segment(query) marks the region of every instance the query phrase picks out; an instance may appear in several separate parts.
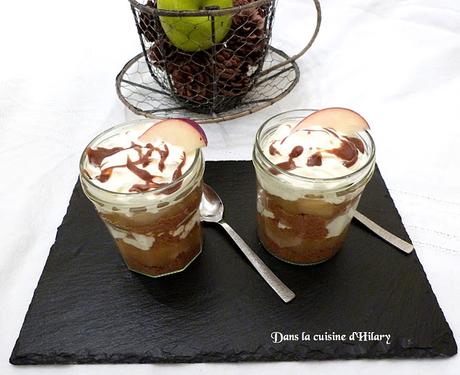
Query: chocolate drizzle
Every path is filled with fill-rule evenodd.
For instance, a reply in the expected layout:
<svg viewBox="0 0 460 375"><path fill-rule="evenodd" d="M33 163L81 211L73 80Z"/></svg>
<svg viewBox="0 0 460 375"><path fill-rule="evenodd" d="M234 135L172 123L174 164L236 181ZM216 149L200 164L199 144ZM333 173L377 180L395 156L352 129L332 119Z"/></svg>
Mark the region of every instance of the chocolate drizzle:
<svg viewBox="0 0 460 375"><path fill-rule="evenodd" d="M348 168L354 165L358 159L358 148L353 141L352 141L347 137L340 137L334 130L330 129L325 129L327 132L337 138L340 142L340 147L335 148L323 151L332 154L343 160L343 165Z"/></svg>
<svg viewBox="0 0 460 375"><path fill-rule="evenodd" d="M160 160L158 166L160 172L164 172L163 171L165 167L165 161L169 155L169 149L167 145L165 143L165 149L163 150L157 148L156 150L159 152L160 156Z"/></svg>
<svg viewBox="0 0 460 375"><path fill-rule="evenodd" d="M335 137L339 142L339 146L334 148L326 149L321 149L316 146L316 151L308 157L306 164L308 167L321 166L323 162L323 158L325 153L333 154L338 158L342 160L343 165L347 168L352 167L357 161L360 153L365 153L365 148L364 143L358 138L345 136L341 136L335 132L335 130L328 128L324 128L320 129L302 129L298 131L304 131L309 135L315 132L324 132L331 136ZM288 160L275 165L279 168L288 171L297 168L296 164L294 163L293 159L300 156L303 153L304 149L300 144L292 149L288 156ZM273 156L282 154L274 146L275 141L273 141L269 147L269 153ZM274 174L279 174L279 172L274 168L269 170ZM281 140L281 144L285 141L288 136ZM313 147L308 147L309 151L312 151ZM333 145L332 139L329 144Z"/></svg>
<svg viewBox="0 0 460 375"><path fill-rule="evenodd" d="M270 155L274 156L277 155L281 155L277 148L274 145L274 143L277 141L273 141L270 145L269 147L269 151Z"/></svg>
<svg viewBox="0 0 460 375"><path fill-rule="evenodd" d="M354 144L349 141L342 141L341 145L337 148L332 149L323 151L335 155L339 158L343 160L343 165L348 168L354 165L358 159L358 151Z"/></svg>
<svg viewBox="0 0 460 375"><path fill-rule="evenodd" d="M154 147L150 143L145 146L148 150L144 155L141 147L137 145L134 147L135 149L138 153L139 158L138 160L138 164L142 164L142 167L147 167L151 161L150 158L154 150Z"/></svg>
<svg viewBox="0 0 460 375"><path fill-rule="evenodd" d="M127 158L126 167L133 173L143 180L147 182L152 182L153 180L156 176L155 176L151 174L147 171L143 169L137 167L135 163L132 162L129 156ZM137 163L140 164L143 162L140 158Z"/></svg>
<svg viewBox="0 0 460 375"><path fill-rule="evenodd" d="M174 181L178 179L182 176L182 169L184 166L186 162L186 155L183 151L180 164L177 167L173 174L172 181Z"/></svg>
<svg viewBox="0 0 460 375"><path fill-rule="evenodd" d="M170 183L158 183L153 180L159 176L153 175L146 170L138 167L140 164L144 169L153 161L152 156L153 152L158 152L160 159L158 163L158 168L161 173L165 168L165 163L170 154L168 146L165 143L163 148L153 146L150 142L143 147L131 141L131 146L126 148L121 147L107 148L99 147L94 149L88 148L86 151L89 162L97 167L101 168L104 159L119 152L134 149L138 155L138 160L134 161L128 156L125 164L112 166L107 168L102 168L100 174L95 178L103 183L109 180L115 168L126 168L146 183L140 184L135 184L128 190L131 192L142 192L168 185ZM171 184L182 176L182 170L186 162L186 154L183 152L180 162L173 173ZM180 188L181 183L177 183L169 189L163 192L166 194L170 194ZM142 148L147 148L147 151L144 153Z"/></svg>
<svg viewBox="0 0 460 375"><path fill-rule="evenodd" d="M102 162L105 158L113 155L121 151L128 150L126 149L132 148L132 146L128 148L116 147L108 149L107 148L99 147L95 149L88 148L86 151L88 158L89 162L94 165L98 167L100 167L102 163Z"/></svg>
<svg viewBox="0 0 460 375"><path fill-rule="evenodd" d="M344 136L342 137L337 134L333 129L327 128L322 129L311 129L307 130L307 134L311 134L312 131L323 131L333 136L339 140L340 146L335 148L322 150L318 151L310 156L307 162L307 166L322 166L322 157L321 153L329 153L334 155L343 160L343 165L348 168L352 166L356 163L358 159L359 153L364 153L364 145L362 141L357 138Z"/></svg>
<svg viewBox="0 0 460 375"><path fill-rule="evenodd" d="M283 170L287 171L295 169L297 167L293 159L296 158L302 154L304 150L302 146L298 145L298 146L293 147L289 155L289 159L287 161L276 164L277 167ZM272 174L279 174L279 173L276 169L272 168L270 170Z"/></svg>
<svg viewBox="0 0 460 375"><path fill-rule="evenodd" d="M292 170L296 168L295 162L291 159L287 160L289 161L282 162L275 165L280 169L287 171ZM279 174L279 172L273 168L272 167L271 172L274 174Z"/></svg>
<svg viewBox="0 0 460 375"><path fill-rule="evenodd" d="M345 137L348 141L352 142L359 151L360 153L364 153L365 149L364 143L360 139L353 137Z"/></svg>
<svg viewBox="0 0 460 375"><path fill-rule="evenodd" d="M298 157L303 153L304 149L302 146L298 145L299 146L295 146L291 151L289 155L289 159L293 159Z"/></svg>
<svg viewBox="0 0 460 375"><path fill-rule="evenodd" d="M114 168L112 167L108 168L102 169L100 175L95 178L100 181L102 183L106 182L111 176Z"/></svg>
<svg viewBox="0 0 460 375"><path fill-rule="evenodd" d="M311 167L316 166L321 166L322 164L322 157L320 152L316 152L310 156L309 157L307 160L307 166Z"/></svg>

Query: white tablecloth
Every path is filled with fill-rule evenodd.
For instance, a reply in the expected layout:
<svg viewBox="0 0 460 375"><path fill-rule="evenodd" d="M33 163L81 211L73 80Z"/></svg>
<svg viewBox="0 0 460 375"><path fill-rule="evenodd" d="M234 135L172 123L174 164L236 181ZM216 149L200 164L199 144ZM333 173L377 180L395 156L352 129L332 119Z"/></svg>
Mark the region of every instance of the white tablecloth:
<svg viewBox="0 0 460 375"><path fill-rule="evenodd" d="M71 2L23 0L19 2L2 1L0 5L0 200L1 206L0 225L3 240L0 257L0 374L113 374L181 373L185 374L244 371L249 374L274 374L279 372L304 373L311 371L327 374L383 373L458 374L460 370L460 356L441 360L371 360L288 363L237 364L76 366L13 367L8 360L59 225L65 212L77 176L79 156L87 142L101 130L132 117L115 96L114 79L122 65L141 50L127 0L109 1L80 0ZM266 110L234 121L204 126L211 144L206 151L207 159L249 159L252 141L257 128L264 120L282 110L310 107L343 106L359 110L369 121L378 147L378 163L445 315L456 337L460 338L460 177L460 129L458 112L460 87L460 2L456 0L323 0L323 25L317 41L310 52L300 61L301 82L288 97ZM305 0L279 0L273 44L289 52L298 50L313 28L314 6Z"/></svg>

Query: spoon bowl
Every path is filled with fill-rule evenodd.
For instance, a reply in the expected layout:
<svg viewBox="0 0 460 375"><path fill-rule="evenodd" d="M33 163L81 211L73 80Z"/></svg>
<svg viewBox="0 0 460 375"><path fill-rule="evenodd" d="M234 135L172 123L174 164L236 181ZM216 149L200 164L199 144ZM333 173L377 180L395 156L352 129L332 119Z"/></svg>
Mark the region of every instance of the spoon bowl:
<svg viewBox="0 0 460 375"><path fill-rule="evenodd" d="M226 231L240 249L256 270L285 303L292 301L295 297L295 294L270 270L260 258L246 243L223 218L224 208L224 204L216 192L208 185L204 184L202 198L200 205L200 209L201 221L216 223L226 230Z"/></svg>
<svg viewBox="0 0 460 375"><path fill-rule="evenodd" d="M207 222L218 222L223 219L224 206L222 201L216 192L208 185L204 184L203 189L202 199L200 205L200 210L201 220Z"/></svg>

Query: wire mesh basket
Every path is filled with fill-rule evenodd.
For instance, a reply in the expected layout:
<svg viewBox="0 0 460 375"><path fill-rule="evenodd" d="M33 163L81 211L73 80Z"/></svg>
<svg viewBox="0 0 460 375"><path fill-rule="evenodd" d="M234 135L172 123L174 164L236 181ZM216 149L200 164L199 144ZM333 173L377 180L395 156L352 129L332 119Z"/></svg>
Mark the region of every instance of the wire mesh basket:
<svg viewBox="0 0 460 375"><path fill-rule="evenodd" d="M299 70L295 61L309 49L318 34L321 21L321 10L318 0L314 0L317 12L317 23L313 36L300 53L291 57L269 45L277 0L195 0L195 3L219 3L222 7L212 6L199 10L169 10L180 2L169 0L129 0L136 24L143 52L129 61L117 77L117 91L121 100L135 113L154 118L173 117L186 114L203 122L225 120L238 117L261 109L284 97L298 82Z"/></svg>

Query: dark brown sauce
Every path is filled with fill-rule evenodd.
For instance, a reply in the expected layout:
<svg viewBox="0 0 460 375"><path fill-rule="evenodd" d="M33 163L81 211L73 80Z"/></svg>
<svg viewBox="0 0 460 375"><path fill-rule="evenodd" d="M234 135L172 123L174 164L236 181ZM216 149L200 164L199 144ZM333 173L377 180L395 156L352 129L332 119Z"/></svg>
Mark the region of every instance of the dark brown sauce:
<svg viewBox="0 0 460 375"><path fill-rule="evenodd" d="M142 148L138 145L136 145L133 141L132 143L132 147L138 154L138 156L139 160L143 158Z"/></svg>
<svg viewBox="0 0 460 375"><path fill-rule="evenodd" d="M186 162L186 156L185 151L182 155L180 164L178 165L173 173L172 179L170 183L156 183L152 180L157 176L154 176L149 173L148 172L138 168L134 165L131 165L131 168L137 169L136 175L145 180L146 184L135 184L128 190L131 192L145 192L153 188L159 188L173 183L181 177L183 173L182 170ZM168 195L173 193L178 190L181 186L183 182L179 182L166 189L162 191L162 193ZM146 180L148 176L143 174L143 178L139 175L139 171L146 172L153 177L149 180ZM135 171L130 169L133 173Z"/></svg>
<svg viewBox="0 0 460 375"><path fill-rule="evenodd" d="M160 155L160 159L158 167L160 171L162 173L165 167L165 162L169 155L169 149L167 145L165 143L165 148L164 150L156 149L159 153Z"/></svg>
<svg viewBox="0 0 460 375"><path fill-rule="evenodd" d="M302 146L298 145L299 146L295 146L291 151L289 155L289 159L297 158L299 156L303 153L304 149Z"/></svg>
<svg viewBox="0 0 460 375"><path fill-rule="evenodd" d="M304 129L299 131L305 131L309 134L319 131L328 133L336 138L341 142L339 147L324 150L320 150L312 154L308 159L306 165L310 167L322 165L322 153L328 153L336 156L343 161L343 165L348 168L354 165L358 159L359 153L364 153L365 149L364 143L359 139L355 137L339 136L333 129L327 128L322 129ZM299 145L294 147L289 155L289 159L286 161L275 165L279 168L288 171L296 168L296 166L292 159L296 158L302 154L304 150L302 146ZM272 142L270 146L269 151L271 155L280 154L274 147ZM270 171L274 174L279 174L273 167ZM283 143L287 136L280 142ZM312 146L308 148L312 151Z"/></svg>
<svg viewBox="0 0 460 375"><path fill-rule="evenodd" d="M276 164L277 167L283 170L287 171L292 170L296 168L296 166L293 160L290 159L290 160L280 163Z"/></svg>
<svg viewBox="0 0 460 375"><path fill-rule="evenodd" d="M365 152L365 148L364 143L360 139L353 137L344 137L348 140L353 143L360 153L364 153Z"/></svg>
<svg viewBox="0 0 460 375"><path fill-rule="evenodd" d="M131 161L131 160L128 155L126 165L127 169L143 180L147 182L151 182L156 176L151 174L147 171L143 169L137 167L135 163ZM137 163L141 164L139 162L139 161Z"/></svg>
<svg viewBox="0 0 460 375"><path fill-rule="evenodd" d="M322 157L320 152L316 152L310 156L309 157L307 161L307 166L311 167L316 166L321 166L322 164Z"/></svg>
<svg viewBox="0 0 460 375"><path fill-rule="evenodd" d="M278 150L274 145L275 141L274 141L270 144L269 149L269 151L270 155L274 156L275 155L281 155L279 151Z"/></svg>
<svg viewBox="0 0 460 375"><path fill-rule="evenodd" d="M162 173L165 167L165 163L170 153L167 145L165 143L163 149L156 147L149 143L145 146L148 150L144 154L141 146L132 142L131 146L126 148L121 147L107 148L99 147L95 149L88 148L86 152L90 163L100 168L104 159L117 153L123 151L130 149L134 149L138 154L138 160L132 161L128 155L126 164L114 166L102 169L100 175L96 176L96 179L103 183L109 180L115 168L126 168L145 182L144 184L135 184L128 190L131 192L144 192L154 188L158 188L169 184L167 183L157 183L153 181L157 176L151 174L147 171L136 166L141 164L144 168L148 166L153 159L151 157L154 152L158 152L160 157L158 168ZM174 171L171 183L182 177L182 169L186 162L186 153L182 154L181 161ZM179 183L164 191L165 194L170 194L179 189L182 184ZM86 174L90 177L86 170Z"/></svg>
<svg viewBox="0 0 460 375"><path fill-rule="evenodd" d="M88 158L89 162L94 165L98 167L100 167L102 163L102 162L105 158L113 155L121 151L126 150L132 147L132 146L128 148L117 147L111 148L110 149L99 147L95 149L88 148L86 151Z"/></svg>
<svg viewBox="0 0 460 375"><path fill-rule="evenodd" d="M364 145L362 141L357 138L344 136L345 137L340 137L334 130L329 128L326 128L319 131L324 131L328 133L336 138L341 142L339 147L321 151L323 152L333 154L339 158L343 160L343 165L348 168L354 165L358 161L358 152L364 153ZM317 152L310 157L307 162L307 166L321 165L322 163L321 155Z"/></svg>
<svg viewBox="0 0 460 375"><path fill-rule="evenodd" d="M293 147L289 155L289 159L287 161L276 164L276 166L280 169L287 171L294 170L292 169L298 168L297 167L293 159L299 156L303 153L304 150L302 146L298 145L298 146ZM280 173L275 168L271 168L270 171L271 173L276 175Z"/></svg>
<svg viewBox="0 0 460 375"><path fill-rule="evenodd" d="M186 162L186 156L185 152L183 152L180 164L176 167L176 169L173 174L172 181L174 181L178 179L182 176L182 169L184 166Z"/></svg>
<svg viewBox="0 0 460 375"><path fill-rule="evenodd" d="M337 148L327 150L323 151L329 153L336 155L339 158L343 160L343 165L348 168L355 164L358 159L358 151L352 142L342 140L341 145Z"/></svg>
<svg viewBox="0 0 460 375"><path fill-rule="evenodd" d="M102 183L106 182L111 176L114 168L112 167L108 168L102 169L100 175L95 178L97 179Z"/></svg>
<svg viewBox="0 0 460 375"><path fill-rule="evenodd" d="M150 163L151 159L150 159L152 154L154 150L154 147L150 143L145 146L149 149L147 151L144 155L141 148L140 151L138 151L139 157L138 162L140 165L141 163L143 168L147 167Z"/></svg>

